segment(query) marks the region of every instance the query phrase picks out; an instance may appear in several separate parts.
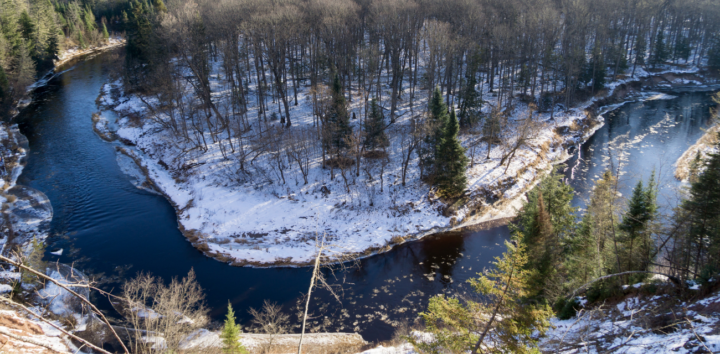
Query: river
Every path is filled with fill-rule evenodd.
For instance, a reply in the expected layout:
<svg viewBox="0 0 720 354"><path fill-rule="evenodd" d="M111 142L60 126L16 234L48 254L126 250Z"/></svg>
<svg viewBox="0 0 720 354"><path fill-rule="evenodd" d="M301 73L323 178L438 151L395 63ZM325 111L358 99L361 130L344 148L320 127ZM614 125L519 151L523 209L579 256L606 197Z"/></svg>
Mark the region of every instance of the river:
<svg viewBox="0 0 720 354"><path fill-rule="evenodd" d="M28 137L30 150L28 162L18 182L44 192L52 203L54 214L45 260L73 264L98 280L101 288L118 293L123 280L143 271L167 279L185 276L192 268L206 293L206 300L214 320L221 320L230 301L241 323L247 324L250 318L246 310L250 307L260 308L265 299L282 305L297 319L297 305L309 282L310 270L306 268L281 268L263 269L232 267L204 256L189 243L178 230L175 211L163 197L135 187L119 167L114 146L101 140L92 130L91 114L97 110L95 101L102 86L110 78L103 54L80 62L35 92L35 101L16 118L22 133ZM508 228L504 226L484 231L439 235L397 247L389 252L360 261L357 267L337 272L333 282L343 287L341 304L326 291L320 289L310 305L318 325L324 323L327 331L357 331L370 341L390 339L398 322L415 317L426 305L429 295L469 291L466 280L491 265L492 260L501 254L509 234ZM662 196L669 201L678 184L672 177L672 163L700 136L709 116L709 93L679 93L675 99L627 104L607 114L608 121L580 150L582 159L574 171L567 170L566 175L579 194L575 204L580 207L590 188L589 180L617 162L617 142L648 134L640 143L624 145L626 153L621 159L635 172L623 174L623 193L627 194L639 177L646 178L654 166L658 169L662 186ZM112 310L105 298L95 297L94 301L112 316ZM65 251L59 257L49 253L61 248ZM569 163L573 167L577 162L574 157Z"/></svg>

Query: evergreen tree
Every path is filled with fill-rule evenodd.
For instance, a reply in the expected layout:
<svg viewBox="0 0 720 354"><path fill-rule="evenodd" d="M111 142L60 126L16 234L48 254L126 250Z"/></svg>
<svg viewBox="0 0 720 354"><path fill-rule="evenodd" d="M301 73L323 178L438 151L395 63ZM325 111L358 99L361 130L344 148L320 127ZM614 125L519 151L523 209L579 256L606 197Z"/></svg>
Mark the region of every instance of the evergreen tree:
<svg viewBox="0 0 720 354"><path fill-rule="evenodd" d="M363 127L365 132L364 145L366 149L371 150L381 147L385 147L388 146L389 141L385 131L384 117L380 108L377 104L376 100L372 98L371 103L370 112L368 118L364 123Z"/></svg>
<svg viewBox="0 0 720 354"><path fill-rule="evenodd" d="M523 244L514 245L506 241L507 250L501 258L496 258L495 267L483 276L468 281L476 292L488 301L478 302L471 300L461 301L457 298L440 295L430 298L427 311L420 314L424 321L427 331L433 334L433 342L419 341L413 335L405 339L422 352L431 353L447 353L486 352L490 348L496 348L490 352L505 353L537 353L538 333L541 335L547 330L552 312L548 306L526 301L530 287L528 280L534 271L527 267L528 254ZM492 332L492 339L487 335Z"/></svg>
<svg viewBox="0 0 720 354"><path fill-rule="evenodd" d="M660 29L656 38L655 46L653 51L652 62L653 67L656 67L658 64L662 64L667 61L669 52L668 54L664 38L664 30Z"/></svg>
<svg viewBox="0 0 720 354"><path fill-rule="evenodd" d="M546 177L527 195L528 201L519 212L516 224L511 224L511 230L517 239L528 248L528 252L534 256L527 262L526 269L535 271L528 280L530 287L528 291L529 297L537 300L554 302L555 298L560 294L565 271L563 267L567 245L572 241L575 227L575 209L571 204L574 195L572 187L562 182L562 177L555 170L551 175Z"/></svg>
<svg viewBox="0 0 720 354"><path fill-rule="evenodd" d="M332 85L332 102L326 123L327 127L326 148L335 147L333 148L342 149L346 148L346 139L352 132L352 127L350 126L346 100L342 90L340 79L337 73L335 73Z"/></svg>
<svg viewBox="0 0 720 354"><path fill-rule="evenodd" d="M223 345L223 352L227 354L244 354L248 352L239 341L239 336L241 332L240 326L235 323L235 319L234 312L230 303L228 305L228 310L223 328L220 335Z"/></svg>
<svg viewBox="0 0 720 354"><path fill-rule="evenodd" d="M677 37L675 44L674 51L673 55L675 60L680 59L684 61L687 61L691 53L690 43L687 37L681 35Z"/></svg>
<svg viewBox="0 0 720 354"><path fill-rule="evenodd" d="M584 71L579 80L586 85L592 82L592 88L594 92L598 91L604 88L606 80L605 78L607 74L606 67L602 55L598 49L593 51L591 59L585 66Z"/></svg>
<svg viewBox="0 0 720 354"><path fill-rule="evenodd" d="M96 21L93 12L88 8L90 7L86 7L83 12L83 22L87 31L94 31L96 28Z"/></svg>
<svg viewBox="0 0 720 354"><path fill-rule="evenodd" d="M478 121L480 116L480 110L482 102L476 89L477 81L474 72L469 72L466 76L466 84L460 95L461 100L460 107L459 121L460 127L466 128L472 125Z"/></svg>
<svg viewBox="0 0 720 354"><path fill-rule="evenodd" d="M443 130L444 134L437 148L436 173L436 181L439 188L443 195L450 197L456 197L461 195L464 191L467 185L465 174L468 161L463 148L457 136L459 128L454 109L452 111L450 117Z"/></svg>
<svg viewBox="0 0 720 354"><path fill-rule="evenodd" d="M637 65L645 65L645 58L647 47L645 36L642 34L638 34L633 50L635 57L633 67L633 71L632 75L634 75L635 71Z"/></svg>
<svg viewBox="0 0 720 354"><path fill-rule="evenodd" d="M720 154L716 153L710 155L705 163L703 172L697 177L697 181L691 184L690 198L682 204L682 209L690 215L688 237L693 249L692 269L694 274L699 274L705 270L714 268L716 272L720 261ZM720 149L720 143L716 146Z"/></svg>
<svg viewBox="0 0 720 354"><path fill-rule="evenodd" d="M604 261L601 251L605 246L600 244L596 233L594 229L593 221L590 213L585 213L581 221L578 229L568 244L569 248L566 260L565 268L570 270L567 287L575 289L603 275Z"/></svg>
<svg viewBox="0 0 720 354"><path fill-rule="evenodd" d="M624 233L622 240L624 249L622 262L625 271L633 271L637 270L644 271L648 270L648 268L653 249L653 240L649 229L652 222L655 218L656 211L654 185L654 173L648 188L644 188L642 181L638 181L631 198L628 202L628 209L625 213L619 227ZM640 280L644 277L632 277L635 279Z"/></svg>
<svg viewBox="0 0 720 354"><path fill-rule="evenodd" d="M720 70L720 36L713 39L713 43L709 50L707 54L708 58L708 65L710 68Z"/></svg>
<svg viewBox="0 0 720 354"><path fill-rule="evenodd" d="M107 42L109 38L109 34L106 27L105 23L103 23L102 33L103 35L103 39Z"/></svg>
<svg viewBox="0 0 720 354"><path fill-rule="evenodd" d="M444 135L444 129L447 125L448 117L448 110L439 87L436 87L434 91L428 107L429 113L429 118L427 122L429 133L425 138L422 146L419 152L420 163L423 171L423 177L427 178L432 182L436 175L436 162L438 159L438 147Z"/></svg>

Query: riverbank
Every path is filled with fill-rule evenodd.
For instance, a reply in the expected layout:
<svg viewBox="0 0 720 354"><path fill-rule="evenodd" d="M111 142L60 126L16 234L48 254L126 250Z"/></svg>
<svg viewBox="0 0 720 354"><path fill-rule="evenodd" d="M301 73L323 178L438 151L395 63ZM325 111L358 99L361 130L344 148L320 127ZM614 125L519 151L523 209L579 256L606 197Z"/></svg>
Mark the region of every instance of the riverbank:
<svg viewBox="0 0 720 354"><path fill-rule="evenodd" d="M681 181L687 182L693 161L699 156L700 160L706 160L711 153L720 153L716 148L719 141L718 134L720 134L720 125L716 120L715 124L708 128L703 136L693 145L687 150L683 154L675 163L676 168L674 174L675 178Z"/></svg>
<svg viewBox="0 0 720 354"><path fill-rule="evenodd" d="M524 194L558 163L565 161L572 155L567 152L588 139L603 123L602 114L627 102L648 99L662 99L662 94L649 90L691 85L704 85L706 80L697 68L669 67L662 71L650 73L639 69L635 77L610 83L605 91L593 98L569 110L541 113L533 116L538 125L537 133L509 164L500 166L505 147L496 145L489 152L481 147L472 151L475 162L467 169L468 191L462 199L451 205L435 196L433 189L419 180L417 167L410 168L407 186L401 187L399 169L388 168L384 194L355 182L358 187L347 193L341 179L327 180L327 173L317 164L310 168L309 184L304 185L288 183L279 186L258 181L268 177L261 174L248 178L238 171L233 158L224 157L223 147L208 143L207 152L181 146L157 123L158 119L143 101L135 96L123 97L121 82L113 82L104 87L98 98L99 106L112 108L120 117L110 124L106 117L96 118L95 131L104 136L117 136L156 188L169 199L177 211L179 228L193 245L208 256L236 266L302 266L310 263L315 252L314 236L325 232L336 246L332 250L350 258L361 258L388 251L396 245L416 240L435 233L503 224L512 218L524 202ZM307 107L299 106L292 130L312 126L312 117ZM517 102L509 116L511 122L519 121L528 116L527 105ZM390 160L401 160L402 142L391 142ZM470 133L460 137L470 152L474 135ZM424 102L419 102L416 107L403 107L402 112L423 108ZM395 124L410 124L409 116ZM292 180L291 172L286 171L287 179ZM262 156L256 164L263 165ZM488 154L488 159L476 158Z"/></svg>
<svg viewBox="0 0 720 354"><path fill-rule="evenodd" d="M53 214L51 203L45 194L40 191L25 186L17 185L17 180L24 168L29 152L28 141L19 131L17 124L2 121L0 128L0 175L4 184L0 192L2 219L2 227L0 227L0 254L6 254L14 248L19 249L26 253L30 251L29 244L34 239L42 242L47 238ZM116 48L125 44L125 40L120 38L109 38L107 45L91 47L84 50L74 48L63 52L58 60L54 62L55 68L28 87L25 97L18 102L15 113L10 122L25 108L31 104L34 90L45 85L57 75L62 74L58 70L71 61L93 54L99 53Z"/></svg>

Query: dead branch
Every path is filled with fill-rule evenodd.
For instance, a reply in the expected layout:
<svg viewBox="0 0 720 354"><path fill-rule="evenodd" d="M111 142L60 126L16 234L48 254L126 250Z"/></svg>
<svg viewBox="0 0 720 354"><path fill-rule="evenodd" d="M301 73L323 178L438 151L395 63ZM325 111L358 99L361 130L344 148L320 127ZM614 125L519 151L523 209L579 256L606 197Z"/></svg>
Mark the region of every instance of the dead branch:
<svg viewBox="0 0 720 354"><path fill-rule="evenodd" d="M0 297L0 301L3 301L11 305L19 307L26 311L28 313L62 332L66 335L74 339L79 341L97 351L107 354L111 354L111 353L101 348L96 346L82 338L79 337L67 331L61 327L55 324L41 316L35 313L23 305L4 297Z"/></svg>
<svg viewBox="0 0 720 354"><path fill-rule="evenodd" d="M127 348L102 312L93 305L90 301L67 286L48 276L24 265L20 262L14 261L4 256L0 255L0 260L8 263L17 267L28 271L35 275L47 280L55 284L65 290L85 303L99 316L108 327L120 344L126 354L131 354Z"/></svg>

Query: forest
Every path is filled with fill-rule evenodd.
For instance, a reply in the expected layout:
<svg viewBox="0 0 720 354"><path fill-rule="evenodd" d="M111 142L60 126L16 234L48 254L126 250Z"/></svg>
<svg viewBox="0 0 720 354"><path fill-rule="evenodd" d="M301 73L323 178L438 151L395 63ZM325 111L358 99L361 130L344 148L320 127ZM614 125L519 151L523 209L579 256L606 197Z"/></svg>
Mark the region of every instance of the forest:
<svg viewBox="0 0 720 354"><path fill-rule="evenodd" d="M119 4L108 1L89 1L1 0L0 5L0 117L7 117L14 109L19 100L26 94L26 88L54 68L54 62L63 51L74 48L84 49L107 41L109 36L108 27L114 28L108 22Z"/></svg>
<svg viewBox="0 0 720 354"><path fill-rule="evenodd" d="M93 116L93 127L103 140L124 143L116 149L135 161L147 156L157 161L141 165L177 209L177 218L189 241L204 253L231 265L286 264L314 265L303 312L298 311L304 333L313 289L329 287L323 274L331 274L338 261L385 251L424 222L445 227L481 210L466 206L474 202L484 207L528 192L516 216L507 217L512 236L493 266L467 281L474 295L432 295L413 332L398 335L416 351L426 353L537 353L552 318L570 319L590 306L624 297L626 287L637 283L642 291L687 300L717 290L720 259L720 146L692 163L675 205L661 205L657 175L638 182L629 196L619 194L623 170L610 168L597 178L584 208L573 207L574 192L554 163L572 145L581 144L599 123L588 107L630 81L666 73L698 75L716 79L720 74L720 6L713 0L447 0L112 0L102 1L0 0L0 116L10 117L30 85L52 69L61 52L102 44L114 32L128 41L122 54L113 58L114 81L104 85L96 104L114 109L121 117L111 123L99 113ZM166 286L161 279L144 273L124 283L117 296L92 288L125 304L114 309L128 318L123 324L132 330L125 342L87 296L77 295L100 319L122 352L181 352L184 341L209 323L203 293L193 273ZM44 268L45 246L33 239L29 254L0 258L19 271L12 292L40 288L39 281L59 283L34 270ZM297 330L278 306L268 302L262 310L251 309L253 330L276 335ZM226 353L245 353L231 304L219 335ZM348 226L342 235L306 232L319 223L301 212L324 202L317 214L330 224ZM279 200L267 219L231 212L255 208L254 201ZM223 204L238 189L252 206ZM284 229L278 217L293 225L308 222L304 231ZM162 349L142 334L164 333ZM355 246L351 251L336 259L332 254ZM416 336L417 331L431 335L432 341ZM270 231L278 235L263 244ZM718 107L711 111L717 125ZM720 106L720 92L712 100Z"/></svg>

